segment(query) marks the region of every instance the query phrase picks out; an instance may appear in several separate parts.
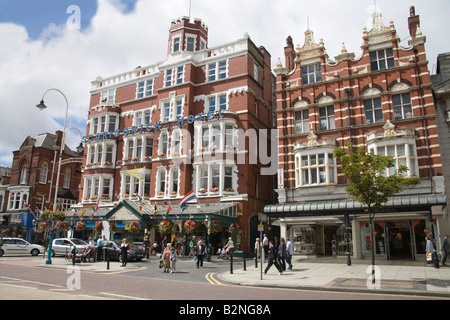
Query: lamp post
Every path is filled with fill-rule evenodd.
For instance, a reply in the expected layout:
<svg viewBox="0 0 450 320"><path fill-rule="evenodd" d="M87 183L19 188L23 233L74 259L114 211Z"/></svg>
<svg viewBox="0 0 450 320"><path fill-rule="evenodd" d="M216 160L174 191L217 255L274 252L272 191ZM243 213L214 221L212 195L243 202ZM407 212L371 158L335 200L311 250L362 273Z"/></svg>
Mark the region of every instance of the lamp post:
<svg viewBox="0 0 450 320"><path fill-rule="evenodd" d="M205 219L205 224L207 228L207 246L206 261L209 262L211 261L211 254L210 249L211 251L210 237L211 225L211 221L207 215Z"/></svg>
<svg viewBox="0 0 450 320"><path fill-rule="evenodd" d="M35 106L42 111L48 107L44 103L44 98L47 92L52 91L56 91L60 93L64 97L66 104L66 109L64 122L63 135L61 141L60 152L59 157L59 161L56 181L55 192L53 208L53 212L57 211L56 210L57 204L57 198L59 182L60 177L61 165L62 158L65 141L65 137L66 125L68 110L68 101L66 97L63 92L58 89L51 88L45 91L43 95L40 103ZM45 264L51 264L52 240L53 242L54 231L51 227L49 237L48 256Z"/></svg>

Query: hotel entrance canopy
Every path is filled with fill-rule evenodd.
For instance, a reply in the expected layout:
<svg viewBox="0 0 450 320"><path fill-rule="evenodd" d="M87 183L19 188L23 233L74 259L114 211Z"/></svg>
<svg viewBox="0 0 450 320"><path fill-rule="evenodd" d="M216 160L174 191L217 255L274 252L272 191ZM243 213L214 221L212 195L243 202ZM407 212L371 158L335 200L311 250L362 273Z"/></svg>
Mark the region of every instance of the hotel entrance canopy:
<svg viewBox="0 0 450 320"><path fill-rule="evenodd" d="M180 205L171 205L172 209L167 215L167 220L187 220L189 219L202 221L207 218L214 220L218 220L222 226L227 227L232 223L237 221L237 203L212 203L208 204L195 204L189 205L182 213ZM144 217L158 223L165 219L169 205L156 205L156 213L154 214L155 205L147 203L142 203L135 201L124 200L120 202L104 216L104 220L113 221L131 221L142 220Z"/></svg>

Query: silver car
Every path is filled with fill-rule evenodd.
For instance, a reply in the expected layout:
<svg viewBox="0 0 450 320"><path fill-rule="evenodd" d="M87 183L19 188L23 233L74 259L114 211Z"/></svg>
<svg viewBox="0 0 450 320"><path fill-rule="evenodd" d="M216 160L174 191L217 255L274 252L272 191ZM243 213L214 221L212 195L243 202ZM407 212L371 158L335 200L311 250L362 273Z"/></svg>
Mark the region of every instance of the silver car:
<svg viewBox="0 0 450 320"><path fill-rule="evenodd" d="M75 244L80 251L81 252L89 245L84 241L80 239L74 238L57 238L59 239L54 239L52 243L52 255L53 257L57 255L66 255L70 250L74 244Z"/></svg>
<svg viewBox="0 0 450 320"><path fill-rule="evenodd" d="M2 244L0 250L0 256L3 256L5 254L9 255L24 254L30 254L33 256L37 256L38 254L43 253L45 248L42 245L32 244L20 238L2 238Z"/></svg>

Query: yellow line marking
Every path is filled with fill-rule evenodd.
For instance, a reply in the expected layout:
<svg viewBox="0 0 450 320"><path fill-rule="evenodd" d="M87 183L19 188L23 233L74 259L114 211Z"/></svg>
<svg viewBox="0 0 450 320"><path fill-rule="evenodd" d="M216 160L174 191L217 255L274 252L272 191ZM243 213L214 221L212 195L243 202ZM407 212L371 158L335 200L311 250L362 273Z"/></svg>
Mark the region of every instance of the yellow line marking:
<svg viewBox="0 0 450 320"><path fill-rule="evenodd" d="M210 284L214 285L218 285L227 286L216 279L214 277L215 273L208 273L205 277Z"/></svg>

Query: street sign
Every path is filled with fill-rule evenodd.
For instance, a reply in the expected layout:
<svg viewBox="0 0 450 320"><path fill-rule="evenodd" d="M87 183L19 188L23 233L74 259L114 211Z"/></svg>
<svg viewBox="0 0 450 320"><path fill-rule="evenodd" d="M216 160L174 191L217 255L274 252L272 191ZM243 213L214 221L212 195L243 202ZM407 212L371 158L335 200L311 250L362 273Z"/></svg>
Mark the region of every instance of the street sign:
<svg viewBox="0 0 450 320"><path fill-rule="evenodd" d="M258 231L260 232L264 231L264 225L258 225Z"/></svg>

